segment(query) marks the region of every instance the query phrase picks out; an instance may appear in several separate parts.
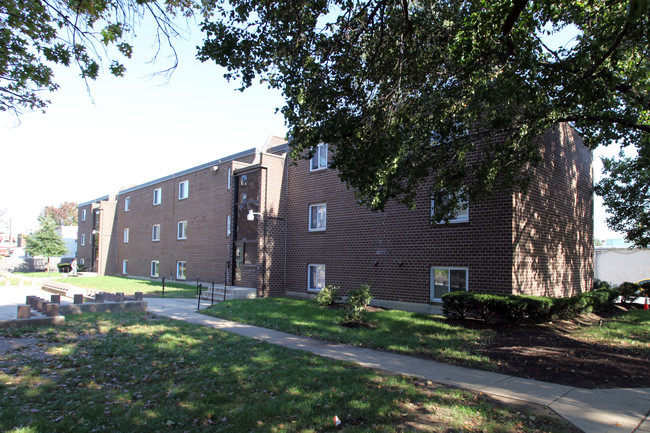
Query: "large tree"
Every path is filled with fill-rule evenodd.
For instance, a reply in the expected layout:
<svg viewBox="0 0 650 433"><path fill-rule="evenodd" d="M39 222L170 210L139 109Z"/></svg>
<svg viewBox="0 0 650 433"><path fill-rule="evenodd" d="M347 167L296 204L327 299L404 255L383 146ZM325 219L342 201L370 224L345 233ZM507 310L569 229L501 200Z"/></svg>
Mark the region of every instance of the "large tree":
<svg viewBox="0 0 650 433"><path fill-rule="evenodd" d="M614 230L626 233L626 240L640 247L650 247L650 148L646 147L640 150L639 154L633 157L626 156L622 151L618 158L603 158L604 170L608 175L597 186L596 192L602 195L604 203L608 209L610 214L607 219L608 226Z"/></svg>
<svg viewBox="0 0 650 433"><path fill-rule="evenodd" d="M179 15L190 16L196 11L207 11L198 1L186 0L1 0L0 5L0 111L12 111L19 114L26 110L45 109L49 103L46 94L58 88L52 68L54 64L76 67L84 80L97 78L103 67L107 67L110 73L117 76L124 75L126 68L124 63L133 53L132 37L137 28L146 17L153 19L157 45L154 49L154 58L165 44L170 48L175 59L172 39L179 34L173 19ZM174 60L167 70L172 70L176 64Z"/></svg>
<svg viewBox="0 0 650 433"><path fill-rule="evenodd" d="M46 206L41 212L38 218L39 223L47 219L52 219L57 226L68 226L77 225L78 221L77 203L72 202L64 202L57 207L50 205Z"/></svg>
<svg viewBox="0 0 650 433"><path fill-rule="evenodd" d="M537 1L517 0L399 0L295 0L288 2L234 0L216 2L215 17L202 23L207 36L198 54L202 61L212 60L228 69L227 78L240 81L243 89L259 78L283 92L287 103L282 109L290 130L294 155L308 156L320 141L329 143L332 155L331 164L369 207L381 210L390 198L412 205L416 188L427 178L433 175L432 195L437 198L452 197L436 208L436 218L443 218L464 199L473 200L497 189L525 186L532 166L540 159L535 139L557 122L568 122L580 130L591 149L618 141L624 146L648 147L650 65L648 0ZM553 45L552 36L569 31L576 36L565 45Z"/></svg>
<svg viewBox="0 0 650 433"><path fill-rule="evenodd" d="M48 258L48 274L50 271L50 261L51 257L57 257L67 254L68 250L65 246L60 233L57 232L56 225L53 219L49 218L41 219L41 225L37 231L32 235L27 237L25 251L32 256L43 256Z"/></svg>

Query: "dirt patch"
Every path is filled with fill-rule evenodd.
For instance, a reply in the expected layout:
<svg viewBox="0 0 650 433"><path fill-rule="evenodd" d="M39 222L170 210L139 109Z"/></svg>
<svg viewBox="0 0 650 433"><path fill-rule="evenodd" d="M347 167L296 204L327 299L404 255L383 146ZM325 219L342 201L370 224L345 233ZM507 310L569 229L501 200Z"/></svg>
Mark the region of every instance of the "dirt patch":
<svg viewBox="0 0 650 433"><path fill-rule="evenodd" d="M585 388L631 388L650 387L650 360L647 354L634 348L625 348L608 345L582 341L572 337L572 333L580 326L598 326L602 318L592 314L573 321L564 321L552 324L539 326L491 326L496 335L487 348L480 350L480 354L488 357L499 365L498 372L548 382Z"/></svg>

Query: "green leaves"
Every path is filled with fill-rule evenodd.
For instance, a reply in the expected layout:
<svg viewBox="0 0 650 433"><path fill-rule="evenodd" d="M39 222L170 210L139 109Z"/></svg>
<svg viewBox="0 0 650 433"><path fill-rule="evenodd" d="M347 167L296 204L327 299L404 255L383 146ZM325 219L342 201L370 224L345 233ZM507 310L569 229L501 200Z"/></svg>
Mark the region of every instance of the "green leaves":
<svg viewBox="0 0 650 433"><path fill-rule="evenodd" d="M361 2L334 1L327 4L309 0L286 3L229 2L233 9L216 10L215 18L202 23L207 35L198 57L203 61L212 60L228 69L226 78L241 81L243 89L258 78L283 91L287 104L281 109L291 130L293 157L306 157L319 142L327 142L332 150L331 165L358 194L359 199L373 209L381 209L392 199L414 206L415 191L421 188L473 200L499 190L525 188L530 171L540 159L536 139L557 122L569 122L578 128L592 148L617 140L639 147L649 132L648 99L650 60L647 13L629 20L627 0L587 2L467 1L425 1L412 3L377 1ZM571 41L553 49L549 38L565 30L575 33Z"/></svg>

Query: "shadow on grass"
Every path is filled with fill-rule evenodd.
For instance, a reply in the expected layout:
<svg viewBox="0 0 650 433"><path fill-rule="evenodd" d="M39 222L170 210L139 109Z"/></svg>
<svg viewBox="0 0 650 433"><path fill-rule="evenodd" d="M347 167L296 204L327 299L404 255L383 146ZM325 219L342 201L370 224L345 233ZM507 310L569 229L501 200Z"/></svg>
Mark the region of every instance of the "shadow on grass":
<svg viewBox="0 0 650 433"><path fill-rule="evenodd" d="M0 403L3 408L0 415L0 429L28 432L155 431L228 431L232 432L267 431L336 431L332 419L335 414L343 421L345 432L370 431L401 432L409 422L430 424L434 421L421 415L442 408L451 412L448 428L444 426L436 431L450 431L460 428L466 419L488 420L486 426L511 428L521 421L520 413L506 408L499 408L469 393L443 388L432 390L415 386L413 381L397 376L383 376L374 371L202 327L166 320L150 320L139 314L95 315L89 314L75 317L63 328L28 331L42 340L38 345L11 355L0 361ZM535 427L550 425L550 431L566 431L565 424L541 419Z"/></svg>

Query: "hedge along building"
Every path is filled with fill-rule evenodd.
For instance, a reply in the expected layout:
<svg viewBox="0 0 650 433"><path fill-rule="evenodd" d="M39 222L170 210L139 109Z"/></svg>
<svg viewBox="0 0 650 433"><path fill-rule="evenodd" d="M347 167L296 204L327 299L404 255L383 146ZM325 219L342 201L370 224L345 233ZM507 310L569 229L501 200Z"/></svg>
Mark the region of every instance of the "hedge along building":
<svg viewBox="0 0 650 433"><path fill-rule="evenodd" d="M329 155L327 144L320 145L311 160L289 161L286 145L274 139L261 149L253 149L122 191L117 195L113 238L109 242L117 253L105 255L114 274L140 277L223 282L227 275L229 285L255 288L258 296L306 296L331 283L347 291L367 282L378 305L426 312L447 291L460 290L554 296L566 296L591 288L593 277L593 226L592 155L575 131L567 125L558 125L538 140L543 159L534 172L528 192L500 193L464 208L449 225L431 223L432 203L426 182L418 192L415 210L391 202L383 212L372 212L357 204L354 195L328 166Z"/></svg>

